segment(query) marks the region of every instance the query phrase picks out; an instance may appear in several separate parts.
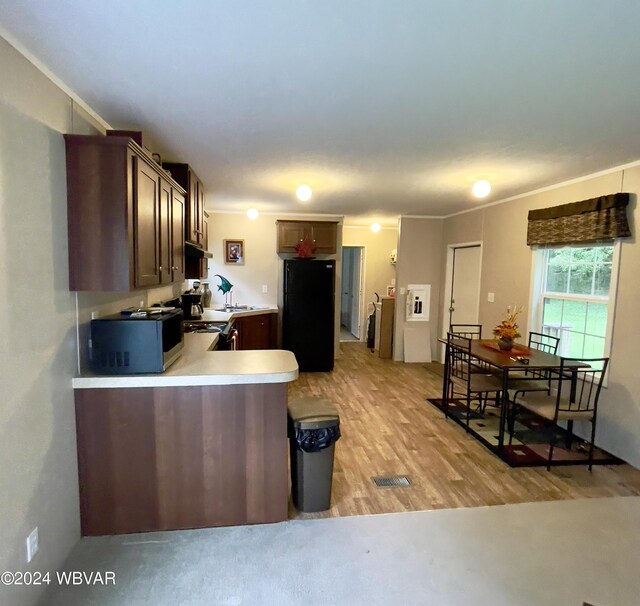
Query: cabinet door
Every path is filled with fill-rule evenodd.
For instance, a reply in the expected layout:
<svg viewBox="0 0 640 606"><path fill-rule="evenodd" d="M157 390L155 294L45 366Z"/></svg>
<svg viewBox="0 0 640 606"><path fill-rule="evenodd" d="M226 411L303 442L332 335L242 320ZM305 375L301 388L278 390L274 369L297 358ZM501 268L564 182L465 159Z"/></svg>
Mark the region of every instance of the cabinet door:
<svg viewBox="0 0 640 606"><path fill-rule="evenodd" d="M337 224L328 222L315 222L311 224L312 241L316 247L314 252L324 254L335 254L337 246Z"/></svg>
<svg viewBox="0 0 640 606"><path fill-rule="evenodd" d="M172 189L168 182L161 178L160 183L159 240L159 254L160 262L159 271L161 284L166 284L172 281L173 272L172 268L173 264L172 233Z"/></svg>
<svg viewBox="0 0 640 606"><path fill-rule="evenodd" d="M306 223L302 222L278 222L278 248L277 252L282 253L296 253L295 246L305 238L305 234L311 236L310 231L305 229Z"/></svg>
<svg viewBox="0 0 640 606"><path fill-rule="evenodd" d="M142 158L133 157L135 181L133 206L134 242L134 283L136 287L146 287L160 284L159 229L159 181L157 172L146 163Z"/></svg>
<svg viewBox="0 0 640 606"><path fill-rule="evenodd" d="M242 317L235 320L233 325L237 328L239 337L238 348L241 350L271 349L276 347L275 340L276 314L261 314L259 315Z"/></svg>
<svg viewBox="0 0 640 606"><path fill-rule="evenodd" d="M207 234L205 233L206 225L205 227L204 208L204 188L201 181L197 180L198 190L198 195L197 197L198 201L197 212L198 234L198 243L206 250L207 247L206 242Z"/></svg>
<svg viewBox="0 0 640 606"><path fill-rule="evenodd" d="M206 250L208 250L208 219L203 216L202 230L203 234L202 247ZM200 260L200 278L204 279L208 278L208 258L203 256Z"/></svg>
<svg viewBox="0 0 640 606"><path fill-rule="evenodd" d="M198 216L198 180L193 171L189 170L188 173L188 206L187 237L188 241L198 244L198 233L199 229Z"/></svg>
<svg viewBox="0 0 640 606"><path fill-rule="evenodd" d="M203 225L203 237L202 246L205 251L208 250L208 238L209 224L209 220L208 215L204 215L203 218L202 227Z"/></svg>
<svg viewBox="0 0 640 606"><path fill-rule="evenodd" d="M325 254L335 254L337 249L337 223L333 222L280 221L278 223L278 253L296 253L295 246L306 238L313 242L315 248L314 253Z"/></svg>
<svg viewBox="0 0 640 606"><path fill-rule="evenodd" d="M185 278L185 253L184 249L185 231L185 196L175 190L172 190L171 230L172 234L172 252L171 256L172 282L182 282Z"/></svg>

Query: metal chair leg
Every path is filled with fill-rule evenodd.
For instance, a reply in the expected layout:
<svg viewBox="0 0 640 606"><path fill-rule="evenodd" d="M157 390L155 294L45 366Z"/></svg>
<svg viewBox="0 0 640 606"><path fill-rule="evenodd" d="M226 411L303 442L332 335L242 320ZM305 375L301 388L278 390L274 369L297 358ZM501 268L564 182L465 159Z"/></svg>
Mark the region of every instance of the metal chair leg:
<svg viewBox="0 0 640 606"><path fill-rule="evenodd" d="M553 437L552 435L552 439L550 442L549 456L547 466L547 471L550 471L554 447L554 442Z"/></svg>
<svg viewBox="0 0 640 606"><path fill-rule="evenodd" d="M467 433L469 432L470 414L471 396L469 392L467 392L467 400L466 421L466 426L465 428Z"/></svg>
<svg viewBox="0 0 640 606"><path fill-rule="evenodd" d="M589 462L588 469L591 473L592 471L594 448L595 437L596 421L595 417L591 420L592 426L591 439L590 443L589 458Z"/></svg>
<svg viewBox="0 0 640 606"><path fill-rule="evenodd" d="M509 440L509 445L512 445L513 435L515 427L515 422L517 414L517 404L514 402L512 402L508 414L507 423L510 435Z"/></svg>

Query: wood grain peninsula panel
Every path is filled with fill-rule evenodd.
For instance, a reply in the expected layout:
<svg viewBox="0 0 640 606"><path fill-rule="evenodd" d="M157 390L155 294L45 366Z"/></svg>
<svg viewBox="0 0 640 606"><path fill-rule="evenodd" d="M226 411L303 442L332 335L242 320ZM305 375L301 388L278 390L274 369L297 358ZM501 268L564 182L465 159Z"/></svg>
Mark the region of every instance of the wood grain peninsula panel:
<svg viewBox="0 0 640 606"><path fill-rule="evenodd" d="M98 389L75 390L82 531L83 536L275 522L287 519L288 487L286 422L287 384Z"/></svg>

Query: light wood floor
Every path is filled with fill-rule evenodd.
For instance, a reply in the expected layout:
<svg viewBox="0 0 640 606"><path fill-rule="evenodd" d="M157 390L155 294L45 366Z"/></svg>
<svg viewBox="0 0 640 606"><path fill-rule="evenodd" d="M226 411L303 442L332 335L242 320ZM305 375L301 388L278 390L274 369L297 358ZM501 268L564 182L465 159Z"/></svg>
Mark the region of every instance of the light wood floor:
<svg viewBox="0 0 640 606"><path fill-rule="evenodd" d="M321 396L332 399L339 409L342 437L337 444L331 510L315 514L301 514L290 505L290 518L315 518L521 503L526 502L613 496L640 495L640 471L627 465L594 467L591 474L585 466L552 468L548 473L545 468L511 468L450 420L445 420L441 412L425 401L425 397L440 397L442 378L427 368L431 365L395 363L370 353L363 343L341 343L342 357L337 358L334 373L301 373L300 378L289 386L289 397ZM371 480L372 476L409 474L414 486L406 488L377 488Z"/></svg>

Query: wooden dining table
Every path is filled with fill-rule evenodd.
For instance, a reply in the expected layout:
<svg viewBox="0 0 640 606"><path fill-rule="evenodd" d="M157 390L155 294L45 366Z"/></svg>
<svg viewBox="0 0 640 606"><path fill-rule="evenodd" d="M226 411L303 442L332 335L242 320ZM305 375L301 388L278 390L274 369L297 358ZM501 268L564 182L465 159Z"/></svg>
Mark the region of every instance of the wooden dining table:
<svg viewBox="0 0 640 606"><path fill-rule="evenodd" d="M561 357L556 355L517 344L512 351L504 351L500 350L495 339L471 339L470 355L476 359L500 372L502 377L502 383L498 445L498 450L502 452L504 445L504 438L509 399L508 391L509 371L524 371L528 370L547 371L559 370L561 365ZM438 340L446 345L442 400L445 411L448 407L449 357L449 344L446 338ZM587 366L586 364L576 363L575 368ZM528 360L528 363L524 363L520 360ZM565 363L565 368L570 366Z"/></svg>

